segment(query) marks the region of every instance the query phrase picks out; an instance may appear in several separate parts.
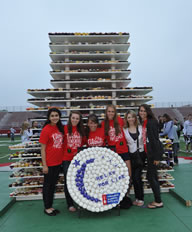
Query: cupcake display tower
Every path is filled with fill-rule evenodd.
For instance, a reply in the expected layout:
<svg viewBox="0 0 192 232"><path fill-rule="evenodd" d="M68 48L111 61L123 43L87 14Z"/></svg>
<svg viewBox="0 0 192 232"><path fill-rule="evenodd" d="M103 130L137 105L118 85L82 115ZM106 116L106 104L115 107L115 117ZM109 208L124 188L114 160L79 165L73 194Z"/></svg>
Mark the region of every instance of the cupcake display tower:
<svg viewBox="0 0 192 232"><path fill-rule="evenodd" d="M36 107L30 107L26 110L39 112L39 117L32 120L45 121L47 110L51 107L56 107L60 109L62 113L62 121L66 123L71 110L77 110L81 112L85 121L90 113L94 113L98 116L100 120L104 119L104 115L106 106L113 103L116 107L119 115L123 117L125 112L129 109L137 110L139 105L149 101L153 98L147 94L152 91L152 87L129 87L131 70L129 68L130 63L128 61L130 53L128 51L130 45L128 33L49 33L50 43L50 55L51 61L50 65L53 70L49 72L52 78L50 82L53 87L44 89L28 89L28 93L34 97L27 100ZM42 199L42 168L40 160L40 150L27 151L25 146L21 148L25 149L10 156L13 159L21 159L16 164L10 167L17 170L11 176L12 179L17 179L9 187L17 189L10 195L18 200L23 200ZM171 171L164 166L160 172L159 179L167 183L167 179L171 179L170 174L166 175L166 170ZM64 197L62 179L58 182L57 190L55 196L57 198ZM143 177L145 193L151 193L144 171ZM162 191L169 191L170 186L167 185ZM63 178L62 173L60 178Z"/></svg>
<svg viewBox="0 0 192 232"><path fill-rule="evenodd" d="M28 108L28 110L33 111L46 112L49 107L58 107L63 113L63 117L68 116L71 110L79 110L85 118L88 114L93 113L97 114L100 118L103 118L106 105L112 104L116 105L119 114L123 115L128 109L137 109L140 104L150 101L153 97L145 95L153 89L150 87L127 87L131 81L129 77L130 73L128 58L130 54L128 51L130 44L128 41L129 37L129 33L55 33L49 33L50 43L50 57L52 61L50 65L53 70L49 73L52 77L51 84L54 87L50 89L29 89L27 92L36 98L28 99L28 102L38 107L35 108Z"/></svg>

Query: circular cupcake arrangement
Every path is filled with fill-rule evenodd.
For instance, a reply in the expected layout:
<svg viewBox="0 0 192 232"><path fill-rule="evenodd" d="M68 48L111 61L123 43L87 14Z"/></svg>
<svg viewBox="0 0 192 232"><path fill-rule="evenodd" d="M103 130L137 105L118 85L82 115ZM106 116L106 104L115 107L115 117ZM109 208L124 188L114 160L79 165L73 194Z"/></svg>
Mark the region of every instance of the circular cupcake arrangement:
<svg viewBox="0 0 192 232"><path fill-rule="evenodd" d="M118 205L125 195L128 189L129 182L128 169L125 163L118 154L109 149L105 148L97 147L92 147L79 152L72 160L68 170L67 177L67 183L69 192L74 201L81 207L90 211L95 212L100 212L108 210Z"/></svg>

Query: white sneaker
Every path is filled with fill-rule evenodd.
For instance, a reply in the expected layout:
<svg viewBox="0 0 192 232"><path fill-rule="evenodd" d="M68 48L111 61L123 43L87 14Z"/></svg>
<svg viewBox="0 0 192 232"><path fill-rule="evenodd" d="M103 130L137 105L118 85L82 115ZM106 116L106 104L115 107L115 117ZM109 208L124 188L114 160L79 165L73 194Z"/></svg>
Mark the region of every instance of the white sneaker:
<svg viewBox="0 0 192 232"><path fill-rule="evenodd" d="M135 199L135 202L134 200L132 204L136 206L137 206L138 200L139 199Z"/></svg>
<svg viewBox="0 0 192 232"><path fill-rule="evenodd" d="M144 205L144 201L136 199L132 204L136 206L139 206L140 207Z"/></svg>
<svg viewBox="0 0 192 232"><path fill-rule="evenodd" d="M140 200L139 200L137 204L137 206L141 207L142 206L144 205L144 201Z"/></svg>

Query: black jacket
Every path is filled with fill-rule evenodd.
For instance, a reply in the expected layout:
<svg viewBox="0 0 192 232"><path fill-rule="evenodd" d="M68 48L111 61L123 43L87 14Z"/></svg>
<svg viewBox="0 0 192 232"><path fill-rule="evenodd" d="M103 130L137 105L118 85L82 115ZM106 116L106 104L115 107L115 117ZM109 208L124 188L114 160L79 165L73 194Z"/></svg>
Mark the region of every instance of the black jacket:
<svg viewBox="0 0 192 232"><path fill-rule="evenodd" d="M146 138L147 139L146 143L147 147L147 155L150 159L155 160L161 160L163 152L163 147L160 141L159 140L159 134L158 121L154 119L149 119L148 118L146 127L147 131Z"/></svg>

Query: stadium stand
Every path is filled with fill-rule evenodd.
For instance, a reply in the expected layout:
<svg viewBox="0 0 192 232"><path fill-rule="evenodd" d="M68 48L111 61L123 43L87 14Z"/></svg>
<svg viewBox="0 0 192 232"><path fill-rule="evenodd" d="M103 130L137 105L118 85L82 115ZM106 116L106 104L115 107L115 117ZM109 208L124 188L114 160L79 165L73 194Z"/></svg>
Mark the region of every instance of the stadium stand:
<svg viewBox="0 0 192 232"><path fill-rule="evenodd" d="M23 121L28 120L31 118L39 117L39 114L37 113L29 112L25 111L27 112L0 112L0 134L8 134L11 127L15 127L13 128L16 129L17 132L19 132Z"/></svg>
<svg viewBox="0 0 192 232"><path fill-rule="evenodd" d="M23 122L23 121L28 120L33 118L37 118L41 116L40 113L31 112L27 111L17 112L9 112L5 111L1 112L0 113L0 134L5 134L9 133L10 128L13 127L18 131L20 131L21 126ZM171 117L172 118L176 118L180 121L181 121L182 123L189 113L192 113L192 106L187 106L183 107L168 107L154 108L152 109L156 117L165 113L169 114Z"/></svg>

